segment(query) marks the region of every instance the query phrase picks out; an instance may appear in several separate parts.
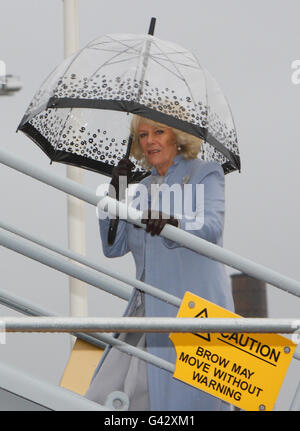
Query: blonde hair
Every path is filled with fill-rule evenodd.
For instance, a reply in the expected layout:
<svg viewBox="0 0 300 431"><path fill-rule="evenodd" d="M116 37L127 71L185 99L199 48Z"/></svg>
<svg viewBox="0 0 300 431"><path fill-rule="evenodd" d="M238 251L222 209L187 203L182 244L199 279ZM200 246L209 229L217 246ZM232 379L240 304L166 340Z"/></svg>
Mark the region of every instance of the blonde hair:
<svg viewBox="0 0 300 431"><path fill-rule="evenodd" d="M176 138L176 142L178 154L180 154L186 159L193 159L197 158L202 146L203 140L192 135L175 128L170 127L165 124L154 121L134 114L131 123L131 130L132 142L130 154L137 160L144 169L151 169L152 167L147 161L144 153L139 143L138 129L140 121L141 121L152 126L156 126L160 127L169 128L174 132Z"/></svg>

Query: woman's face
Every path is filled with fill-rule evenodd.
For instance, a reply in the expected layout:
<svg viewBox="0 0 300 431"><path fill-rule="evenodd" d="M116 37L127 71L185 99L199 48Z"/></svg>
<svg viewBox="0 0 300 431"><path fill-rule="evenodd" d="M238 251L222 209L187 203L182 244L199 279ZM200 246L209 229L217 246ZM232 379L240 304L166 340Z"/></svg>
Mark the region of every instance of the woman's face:
<svg viewBox="0 0 300 431"><path fill-rule="evenodd" d="M169 168L173 163L174 158L177 154L176 137L172 129L166 126L159 125L154 123L150 124L140 121L138 128L138 133L139 143L144 153L148 163L156 168L159 175L165 175Z"/></svg>

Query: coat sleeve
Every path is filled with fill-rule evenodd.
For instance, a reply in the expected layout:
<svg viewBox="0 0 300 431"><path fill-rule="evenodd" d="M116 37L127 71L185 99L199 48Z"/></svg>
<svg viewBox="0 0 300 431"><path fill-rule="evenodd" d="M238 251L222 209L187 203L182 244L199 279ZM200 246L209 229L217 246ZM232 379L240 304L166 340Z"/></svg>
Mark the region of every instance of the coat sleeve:
<svg viewBox="0 0 300 431"><path fill-rule="evenodd" d="M132 251L129 246L128 237L131 227L132 229L131 223L121 219L119 220L118 225L116 237L113 245L111 246L107 242L110 220L108 211L98 209L97 213L99 220L100 235L101 237L103 252L106 257L118 257L122 256L126 254L130 251ZM148 179L147 178L140 182L147 185ZM147 191L146 193L146 199L148 199Z"/></svg>
<svg viewBox="0 0 300 431"><path fill-rule="evenodd" d="M107 216L107 218L99 220L100 235L101 237L103 252L106 257L119 257L124 255L130 251L128 245L128 223L123 220L119 220L116 237L113 245L109 245L107 241L110 220Z"/></svg>
<svg viewBox="0 0 300 431"><path fill-rule="evenodd" d="M194 210L191 216L184 213L179 221L179 228L184 230L206 240L216 244L221 240L223 234L225 206L224 189L224 173L222 167L218 164L214 162L208 162L204 169L198 170L190 180L194 188L192 196ZM163 240L166 247L171 248L180 247L180 245L171 240L164 238ZM201 185L198 189L201 193L196 193L196 187L197 183Z"/></svg>

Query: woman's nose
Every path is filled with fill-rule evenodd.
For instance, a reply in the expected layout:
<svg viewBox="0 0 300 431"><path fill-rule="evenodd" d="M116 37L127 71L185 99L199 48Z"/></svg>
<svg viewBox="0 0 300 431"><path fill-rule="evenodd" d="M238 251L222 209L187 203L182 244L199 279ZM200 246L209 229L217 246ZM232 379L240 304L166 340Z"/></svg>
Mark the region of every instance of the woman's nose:
<svg viewBox="0 0 300 431"><path fill-rule="evenodd" d="M148 135L147 143L151 145L151 144L155 142L155 134L150 132Z"/></svg>

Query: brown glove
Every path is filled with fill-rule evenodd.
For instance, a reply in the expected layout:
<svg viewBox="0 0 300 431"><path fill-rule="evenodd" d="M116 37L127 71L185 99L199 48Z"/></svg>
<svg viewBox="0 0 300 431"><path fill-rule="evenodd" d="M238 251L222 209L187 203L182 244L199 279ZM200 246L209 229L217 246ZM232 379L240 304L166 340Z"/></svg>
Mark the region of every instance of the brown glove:
<svg viewBox="0 0 300 431"><path fill-rule="evenodd" d="M178 227L179 224L177 219L172 216L168 216L160 211L151 211L151 208L143 213L143 217L141 221L142 223L146 224L146 232L151 233L152 236L157 235L159 235L166 224L170 224L176 227Z"/></svg>

